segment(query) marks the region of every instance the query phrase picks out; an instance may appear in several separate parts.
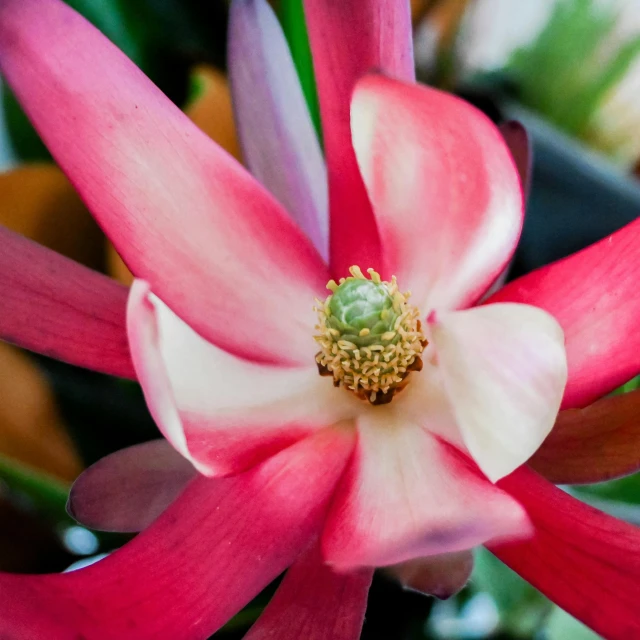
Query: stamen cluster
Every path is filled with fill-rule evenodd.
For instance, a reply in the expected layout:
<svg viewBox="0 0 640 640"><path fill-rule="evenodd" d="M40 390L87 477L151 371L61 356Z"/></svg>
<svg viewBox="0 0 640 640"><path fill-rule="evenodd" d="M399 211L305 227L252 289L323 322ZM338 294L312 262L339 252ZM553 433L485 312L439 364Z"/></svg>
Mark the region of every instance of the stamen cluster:
<svg viewBox="0 0 640 640"><path fill-rule="evenodd" d="M368 279L357 265L350 268L351 276L340 280L339 285L332 279L326 286L333 293L315 307L319 318L316 339L321 349L316 358L321 375L333 376L335 386L341 385L373 404L384 404L390 402L395 394L406 385L408 373L422 369L421 354L427 343L422 333L418 309L408 303L409 292L403 293L399 291L395 276L388 282L382 281L380 275L372 269L368 269Z"/></svg>

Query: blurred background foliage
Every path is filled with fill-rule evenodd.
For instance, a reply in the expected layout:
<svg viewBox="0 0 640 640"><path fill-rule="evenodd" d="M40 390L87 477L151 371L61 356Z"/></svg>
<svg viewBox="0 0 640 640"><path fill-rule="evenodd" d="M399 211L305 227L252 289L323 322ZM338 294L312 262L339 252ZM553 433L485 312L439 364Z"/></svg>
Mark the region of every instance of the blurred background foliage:
<svg viewBox="0 0 640 640"><path fill-rule="evenodd" d="M585 247L636 217L640 207L640 190L633 175L640 153L640 2L632 0L412 0L418 78L465 95L495 119L519 115L531 130L536 162L525 230L513 267L514 276ZM65 506L69 485L83 468L119 448L158 437L137 385L79 369L0 344L0 570L22 572L59 571L119 547L128 537L88 531L67 516ZM67 0L141 67L168 96L217 142L241 160L235 135L229 93L224 74L228 2L216 0ZM480 551L469 586L449 601L438 601L404 589L383 573L373 583L363 638L406 639L538 638L585 640L598 637L556 607L487 552ZM80 262L127 283L132 278L53 161L5 85L0 114L0 222ZM320 117L301 0L281 0L274 2L292 52L312 117L320 133ZM630 522L640 525L640 476L636 475L598 485L565 488L581 499ZM273 585L227 625L216 637L240 638L258 615L273 589ZM617 392L640 388L636 379Z"/></svg>

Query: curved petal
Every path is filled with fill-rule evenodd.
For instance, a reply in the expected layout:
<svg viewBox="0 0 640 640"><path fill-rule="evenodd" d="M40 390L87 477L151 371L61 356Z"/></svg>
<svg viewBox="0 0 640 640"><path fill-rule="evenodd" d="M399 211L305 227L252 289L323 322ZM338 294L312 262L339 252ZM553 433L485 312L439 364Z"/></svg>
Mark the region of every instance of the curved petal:
<svg viewBox="0 0 640 640"><path fill-rule="evenodd" d="M565 259L544 267L511 282L491 297L487 302L520 302L537 306L552 314L564 330L569 371L568 383L563 400L563 408L583 407L616 388L640 373L640 334L637 330L637 320L640 313L640 289L637 285L640 260L640 219L605 239Z"/></svg>
<svg viewBox="0 0 640 640"><path fill-rule="evenodd" d="M237 124L246 164L253 174L282 203L324 258L328 259L328 193L326 168L317 135L308 110L289 48L277 18L266 0L233 0L230 13L228 56L230 77Z"/></svg>
<svg viewBox="0 0 640 640"><path fill-rule="evenodd" d="M6 0L0 4L0 65L4 75L49 148L135 276L147 278L157 293L194 328L212 341L256 360L299 363L312 356L315 346L307 333L314 320L312 308L314 296L322 292L328 277L322 259L276 201L230 156L220 149L176 107L119 51L84 19L59 0ZM254 314L260 314L261 334L255 331Z"/></svg>
<svg viewBox="0 0 640 640"><path fill-rule="evenodd" d="M429 319L430 341L434 347L438 364L449 400L464 442L474 460L489 479L494 482L508 474L525 462L538 448L552 429L558 412L567 378L567 365L562 331L555 320L542 310L527 305L501 304L477 307L463 311L442 314Z"/></svg>
<svg viewBox="0 0 640 640"><path fill-rule="evenodd" d="M623 640L640 636L640 615L637 604L637 595L640 590L640 529L615 519L580 502L525 468L521 469L499 483L501 487L512 494L527 510L535 529L534 537L530 541L489 547L499 558L562 608L608 639Z"/></svg>
<svg viewBox="0 0 640 640"><path fill-rule="evenodd" d="M341 569L394 564L413 558L469 549L490 539L526 536L529 531L527 516L517 502L480 476L458 452L418 426L395 421L392 413L384 411L372 412L358 421L358 444L354 458L339 485L329 513L322 537L322 549L327 562Z"/></svg>
<svg viewBox="0 0 640 640"><path fill-rule="evenodd" d="M315 545L289 569L274 596L259 619L244 638L244 640L358 640L362 629L369 587L372 579L372 570L361 570L347 574L337 574L324 564L318 549Z"/></svg>
<svg viewBox="0 0 640 640"><path fill-rule="evenodd" d="M519 176L525 204L526 205L531 188L533 157L533 150L530 138L526 129L519 121L507 121L499 125L500 132L510 152L515 164Z"/></svg>
<svg viewBox="0 0 640 640"><path fill-rule="evenodd" d="M325 516L328 500L352 450L353 438L349 432L328 429L281 453L247 474L221 480L196 479L185 491L151 526L124 547L94 565L67 574L42 576L0 575L0 632L21 637L73 640L85 636L94 640L149 640L161 638L176 640L202 640L215 631L297 558L315 537Z"/></svg>
<svg viewBox="0 0 640 640"><path fill-rule="evenodd" d="M475 302L501 272L513 253L521 230L523 215L522 193L514 163L499 132L486 116L459 98L425 86L409 85L374 74L360 81L355 90L351 111L353 142L360 169L373 205L381 239L385 274L396 275L401 287L411 290L415 304L424 309L465 307Z"/></svg>
<svg viewBox="0 0 640 640"><path fill-rule="evenodd" d="M315 363L305 368L282 368L249 362L228 353L205 341L174 314L157 297L150 295L147 283L137 280L132 287L128 313L128 327L133 359L150 410L164 436L205 475L225 475L246 469L307 435L314 430L348 417L360 402L346 393L336 393L330 381L319 376Z"/></svg>
<svg viewBox="0 0 640 640"><path fill-rule="evenodd" d="M102 531L139 532L149 526L178 496L196 474L192 465L165 440L156 440L127 448L107 456L91 466L78 477L72 486L66 509L72 517L85 526Z"/></svg>
<svg viewBox="0 0 640 640"><path fill-rule="evenodd" d="M640 389L627 393L604 398L583 409L566 410L560 413L553 429L540 448L528 462L533 469L555 484L575 484L600 482L640 471Z"/></svg>
<svg viewBox="0 0 640 640"><path fill-rule="evenodd" d="M442 599L447 599L458 593L469 582L474 564L474 559L472 551L460 551L456 552L415 559L390 567L387 571L395 576L405 588Z"/></svg>
<svg viewBox="0 0 640 640"><path fill-rule="evenodd" d="M117 376L135 378L126 337L125 316L127 291L125 287L21 236L0 227L0 298L2 305L0 312L0 338L39 353L80 366Z"/></svg>
<svg viewBox="0 0 640 640"><path fill-rule="evenodd" d="M351 141L349 108L352 92L358 79L372 69L379 69L391 76L410 81L414 79L411 24L409 3L395 0L303 0L320 103L325 151L328 165L330 214L330 259L332 272L335 277L347 276L350 265L358 264L363 268L381 268L381 254L376 224L357 164Z"/></svg>
<svg viewBox="0 0 640 640"><path fill-rule="evenodd" d="M241 159L239 146L233 114L230 91L226 76L220 71L207 65L198 65L192 72L191 81L200 86L200 94L184 108L185 113L191 121L226 151L237 159ZM111 243L107 241L107 273L129 287L133 283L134 277Z"/></svg>

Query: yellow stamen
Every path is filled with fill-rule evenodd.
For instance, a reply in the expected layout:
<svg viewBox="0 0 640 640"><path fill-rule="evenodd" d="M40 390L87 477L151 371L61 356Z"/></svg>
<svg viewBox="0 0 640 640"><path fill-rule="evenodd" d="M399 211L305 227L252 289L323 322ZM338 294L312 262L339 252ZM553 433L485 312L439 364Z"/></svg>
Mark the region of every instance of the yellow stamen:
<svg viewBox="0 0 640 640"><path fill-rule="evenodd" d="M315 307L319 319L316 338L321 350L315 357L322 375L332 375L336 386L341 385L373 404L390 402L394 395L406 385L409 373L422 369L421 354L427 343L421 329L418 309L408 303L409 292L403 293L399 291L395 276L388 282L382 280L378 273L371 269L367 269L368 279L358 266L354 264L349 270L352 277L340 279L340 286L332 279L326 287L333 293L324 303L320 303ZM354 312L344 310L354 303L355 298L359 306L353 307L358 311L363 305L366 310L361 318L353 318ZM344 301L340 299L342 286L351 288ZM371 282L370 289L355 281ZM359 322L372 324L365 327L357 326ZM353 284L362 288L354 290Z"/></svg>

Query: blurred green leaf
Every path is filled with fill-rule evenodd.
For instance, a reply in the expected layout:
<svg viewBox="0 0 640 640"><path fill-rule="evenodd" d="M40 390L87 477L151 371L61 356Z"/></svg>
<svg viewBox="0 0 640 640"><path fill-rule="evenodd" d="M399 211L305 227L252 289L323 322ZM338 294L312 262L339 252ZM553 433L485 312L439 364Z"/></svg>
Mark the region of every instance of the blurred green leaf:
<svg viewBox="0 0 640 640"><path fill-rule="evenodd" d="M475 558L475 566L470 583L475 590L487 592L492 596L500 613L501 625L502 630L520 638L530 637L540 626L551 606L548 599L484 548L476 549Z"/></svg>
<svg viewBox="0 0 640 640"><path fill-rule="evenodd" d="M67 4L83 15L107 37L113 42L129 57L139 65L144 64L145 58L144 44L146 39L145 29L136 24L132 14L120 0L65 0Z"/></svg>
<svg viewBox="0 0 640 640"><path fill-rule="evenodd" d="M640 474L636 473L626 477L606 482L591 485L577 486L572 489L579 495L595 496L602 499L636 505L640 505Z"/></svg>
<svg viewBox="0 0 640 640"><path fill-rule="evenodd" d="M559 607L554 607L547 620L544 630L544 637L548 640L600 640L601 637Z"/></svg>
<svg viewBox="0 0 640 640"><path fill-rule="evenodd" d="M600 74L595 77L593 81L585 87L579 103L575 106L579 111L575 118L580 125L579 135L584 135L586 126L594 113L598 108L607 94L620 82L640 53L640 36L632 39L623 45L608 63L604 65Z"/></svg>
<svg viewBox="0 0 640 640"><path fill-rule="evenodd" d="M5 84L2 88L2 107L5 119L7 135L16 156L22 160L27 162L50 161L51 157L48 151L31 125L11 90Z"/></svg>
<svg viewBox="0 0 640 640"><path fill-rule="evenodd" d="M6 485L12 494L34 511L53 521L58 524L69 524L74 521L66 514L66 504L69 486L48 475L34 470L11 459L0 455L0 478Z"/></svg>
<svg viewBox="0 0 640 640"><path fill-rule="evenodd" d="M629 381L617 389L612 393L617 394L625 393L639 389L640 389L640 376L638 376L633 378Z"/></svg>
<svg viewBox="0 0 640 640"><path fill-rule="evenodd" d="M264 606L251 606L249 605L237 614L225 624L221 631L224 632L232 631L242 629L246 630L252 625L253 625L264 610Z"/></svg>
<svg viewBox="0 0 640 640"><path fill-rule="evenodd" d="M640 38L635 38L621 45L617 51L606 55L604 47L616 24L617 16L614 6L601 3L596 0L560 0L555 6L550 18L545 27L534 42L514 52L503 71L513 83L519 100L571 135L578 137L587 137L589 123L605 96L620 80L640 53Z"/></svg>

